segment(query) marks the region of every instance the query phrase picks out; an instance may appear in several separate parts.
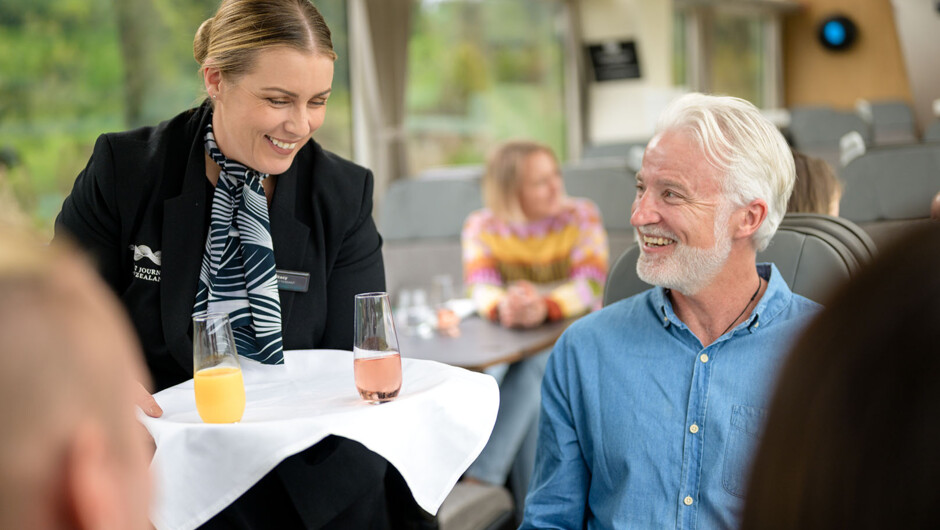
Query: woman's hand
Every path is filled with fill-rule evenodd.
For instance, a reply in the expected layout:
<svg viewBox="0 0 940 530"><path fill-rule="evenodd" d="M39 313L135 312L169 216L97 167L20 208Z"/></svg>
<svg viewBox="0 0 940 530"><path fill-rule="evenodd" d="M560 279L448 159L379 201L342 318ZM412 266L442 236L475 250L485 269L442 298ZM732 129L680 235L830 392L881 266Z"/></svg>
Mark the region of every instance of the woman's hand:
<svg viewBox="0 0 940 530"><path fill-rule="evenodd" d="M163 412L161 408L153 397L140 382L136 382L135 400L135 404L143 410L148 416L156 418L162 416ZM143 425L139 424L146 441L146 445L149 459L152 460L156 450L156 445L154 439Z"/></svg>
<svg viewBox="0 0 940 530"><path fill-rule="evenodd" d="M161 408L153 397L141 383L137 382L137 390L135 398L135 402L148 416L156 418L161 416L163 412Z"/></svg>
<svg viewBox="0 0 940 530"><path fill-rule="evenodd" d="M521 281L511 285L507 291L507 295L500 304L499 309L500 323L506 327L519 327L528 328L537 326L543 323L547 316L549 306L532 283Z"/></svg>

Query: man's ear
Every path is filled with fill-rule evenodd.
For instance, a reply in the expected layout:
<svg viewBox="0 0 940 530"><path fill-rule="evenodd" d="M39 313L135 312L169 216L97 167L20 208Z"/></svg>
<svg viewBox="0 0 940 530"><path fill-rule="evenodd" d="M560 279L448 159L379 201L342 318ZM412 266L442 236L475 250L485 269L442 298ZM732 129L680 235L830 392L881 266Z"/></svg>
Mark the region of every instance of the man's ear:
<svg viewBox="0 0 940 530"><path fill-rule="evenodd" d="M101 425L94 421L84 421L75 431L68 445L64 467L65 497L67 513L73 528L84 529L110 528L120 524L121 497L113 463L109 454L109 441Z"/></svg>
<svg viewBox="0 0 940 530"><path fill-rule="evenodd" d="M762 199L755 199L740 210L736 220L737 222L734 233L734 238L739 239L749 238L753 235L766 219L768 211L767 203Z"/></svg>

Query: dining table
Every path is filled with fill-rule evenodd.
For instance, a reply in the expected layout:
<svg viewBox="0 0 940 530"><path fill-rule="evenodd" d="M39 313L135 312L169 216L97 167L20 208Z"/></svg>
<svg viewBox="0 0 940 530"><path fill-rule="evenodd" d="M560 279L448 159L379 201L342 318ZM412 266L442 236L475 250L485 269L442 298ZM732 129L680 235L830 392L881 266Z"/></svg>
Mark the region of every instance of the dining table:
<svg viewBox="0 0 940 530"><path fill-rule="evenodd" d="M157 529L195 529L230 504L287 457L300 452L328 436L336 434L359 442L394 465L409 487L417 504L434 515L459 478L483 449L495 423L499 398L498 387L492 377L446 364L403 357L401 393L392 401L380 404L366 403L359 395L354 382L353 352L341 350L286 350L283 365L266 365L241 357L247 406L240 422L231 424L203 424L196 409L192 378L153 395L164 412L160 418L152 418L138 410L138 417L151 434L157 447L150 467L155 489L150 519Z"/></svg>
<svg viewBox="0 0 940 530"><path fill-rule="evenodd" d="M532 328L507 328L473 314L467 316L460 321L458 334L452 335L438 331L421 333L407 332L399 333L398 339L401 355L407 358L435 361L476 371L482 371L494 365L515 362L550 348L570 324L578 318L572 318L551 322Z"/></svg>

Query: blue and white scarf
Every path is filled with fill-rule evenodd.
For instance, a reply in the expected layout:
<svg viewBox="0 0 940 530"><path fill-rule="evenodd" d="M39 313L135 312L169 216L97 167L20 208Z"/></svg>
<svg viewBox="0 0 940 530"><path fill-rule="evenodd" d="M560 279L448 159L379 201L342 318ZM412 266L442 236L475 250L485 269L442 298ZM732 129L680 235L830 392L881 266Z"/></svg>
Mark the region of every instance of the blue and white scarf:
<svg viewBox="0 0 940 530"><path fill-rule="evenodd" d="M211 122L206 126L205 147L212 160L222 168L217 182L212 203L210 225L201 268L194 310L194 314L206 311L229 314L238 353L266 364L283 364L281 317L274 255L267 204L261 181L269 176L226 158L215 143Z"/></svg>

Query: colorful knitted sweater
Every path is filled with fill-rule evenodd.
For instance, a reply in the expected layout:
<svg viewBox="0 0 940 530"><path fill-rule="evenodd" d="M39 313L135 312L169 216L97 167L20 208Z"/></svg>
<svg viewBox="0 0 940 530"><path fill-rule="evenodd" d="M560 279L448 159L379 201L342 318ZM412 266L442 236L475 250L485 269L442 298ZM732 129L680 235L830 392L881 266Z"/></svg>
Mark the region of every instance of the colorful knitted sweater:
<svg viewBox="0 0 940 530"><path fill-rule="evenodd" d="M575 316L600 307L608 266L609 252L607 238L596 204L586 199L569 198L559 215L532 222L508 223L499 219L488 209L475 211L466 219L462 233L462 245L464 281L482 316L492 319L497 318L497 306L506 295L505 286L517 280L526 280L545 290L549 321Z"/></svg>

